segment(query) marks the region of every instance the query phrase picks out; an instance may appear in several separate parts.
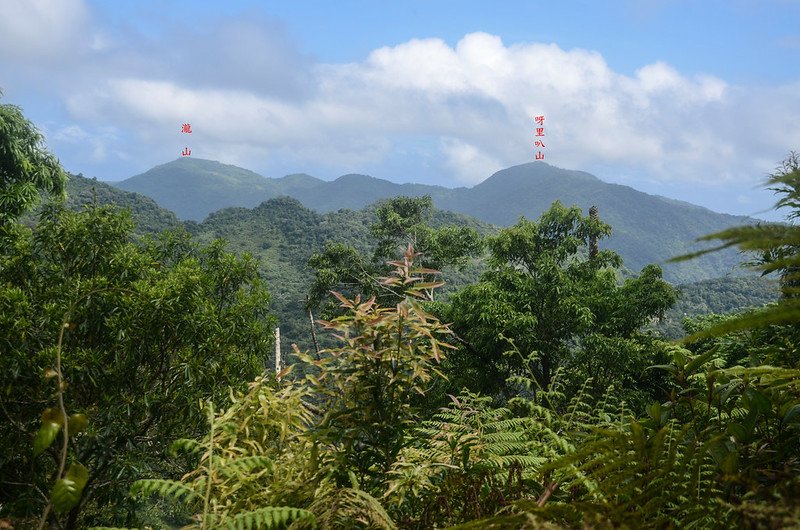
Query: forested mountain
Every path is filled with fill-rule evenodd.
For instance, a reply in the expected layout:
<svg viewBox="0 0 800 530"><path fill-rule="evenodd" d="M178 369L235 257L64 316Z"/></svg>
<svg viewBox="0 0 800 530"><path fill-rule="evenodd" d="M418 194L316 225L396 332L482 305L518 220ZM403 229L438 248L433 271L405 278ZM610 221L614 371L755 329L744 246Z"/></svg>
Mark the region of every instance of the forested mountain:
<svg viewBox="0 0 800 530"><path fill-rule="evenodd" d="M532 488L531 499L539 495L538 474L545 463L554 460L567 471L576 459L590 461L589 471L610 460L618 467L630 460L647 462L650 454L631 453L630 446L650 447L669 434L670 424L663 424L659 404L671 398L663 391L667 386L694 380L680 375L708 360L708 355L720 352L714 359L713 370L725 361L734 375L743 368L734 365L758 347L758 352L766 351L760 344L767 339L778 345L796 343L792 326L772 327L767 334L743 334L720 340L719 344L704 342L690 350L665 343L636 331L642 323L650 320L672 300L671 288L660 280L657 268L647 267L640 277L617 284L614 269L596 269L592 263L614 263L613 254L600 251L596 258L582 258L588 244L584 228L608 233L600 224L591 229L593 220L560 205L553 206L536 222L526 220L500 232L488 245L494 272L477 277L483 260L471 261L472 268L460 277L447 270L444 275L450 286L467 286L451 297L436 297L438 306L431 306L435 313L441 312L460 338L455 343L441 341L453 332L408 297L426 297L434 284L420 283L421 276L415 275L409 252L405 257L408 269L399 261L395 276L382 285L403 286L408 294L396 305L380 309L371 302L343 301L351 310L332 324L340 335L347 337L348 345L341 346L329 335L323 346L331 348L319 354L298 355L300 366L286 374L280 385L298 382L280 394L263 389L281 388L261 377L248 394L236 394L236 401L211 422L225 424L225 428L209 431L223 437L214 443L222 449L232 447L227 455L235 464L264 466L263 446L250 442L249 432L267 432L266 425L288 425L293 430L305 420L291 420L306 401L321 400L319 410L332 410L333 428L319 431L329 437L323 447L334 447L339 432L355 432L363 440L375 435L391 440L406 440L409 435L416 437L412 445L389 454L369 449L369 460L362 461L364 449L342 449L343 465L356 469L343 477L356 476L361 489L353 490L370 504L373 516L396 519L400 524L383 525L387 528L424 528L430 516L451 524L493 514L499 505L495 492L481 499L481 512L441 510L428 515L427 494L387 500L385 511L379 499L414 484L415 479L400 472L409 469L454 475L438 477L425 488L439 488L438 497L458 502L468 497L464 485L472 484L470 476L482 477L481 463L492 458L500 467L497 477L518 476L515 496L523 499L521 488ZM64 479L59 479L53 489L54 507L78 505L82 489L92 476L108 477L102 490L85 489L84 496L92 496L94 504L85 504L86 521L111 521L112 513L102 509L125 502L145 521L177 526L188 520L190 506L170 514L146 498L155 491L167 495L176 488L195 496L204 478L196 474L182 474L188 485L149 476L174 476L164 456L171 441L180 434L191 437L178 443L194 448L202 437L203 414L195 406L199 400L210 399L227 407L226 395L263 371L265 362L271 358L271 328L280 324L286 353L289 349L288 343L297 342L305 351L312 351L309 342L310 329L302 300L313 275L306 265L309 256L331 241L349 243L366 256L372 253L376 232L369 227L383 215L374 205L364 209L319 213L309 209L290 197L273 198L254 208L227 208L210 215L203 223L187 222L182 223L194 236L165 234L154 240L139 240L124 218L104 207L80 208L85 204L117 204L131 210L139 235L165 228L182 226L174 215L141 196L75 176L67 187L71 194L66 210L45 218L31 232L15 230L12 252L3 255L4 307L11 308L11 318L5 319L2 340L14 345L14 355L4 364L5 387L31 399L13 402L12 421L1 430L3 446L11 448L0 461L0 468L18 485L31 467L30 449L26 447L35 432L33 462L53 464L40 454L44 450L55 455L61 441L57 436L60 418L70 412L67 425L77 433L90 424L90 432L77 440L90 448L78 454L82 461L70 464ZM581 342L563 338L564 344L581 344L574 359L564 357L559 361L569 377L533 372L530 379L508 378L485 397L465 390L459 392L445 385L484 384L496 373L518 373L521 367L506 363L508 344L530 354L516 363L536 363L539 347L522 333L507 342L510 333L528 329L541 320L541 329L561 329L562 321L582 329L582 312L573 312L574 303L593 304L590 314L598 316L593 329ZM723 278L682 287L684 312L727 311L769 300L775 289L759 279ZM675 466L660 456L653 475L666 475L674 469L681 471L669 488L656 488L657 493L690 485L675 494L681 498L699 491L691 482L705 461L687 449ZM338 491L350 496L350 490L337 489L319 495L321 500L307 509L260 507L266 502L282 507L285 503L279 498L253 501L242 514L281 513L284 518L305 517L312 521L321 506L339 506ZM452 448L437 441L437 433L451 425L461 433L474 427L462 422L477 413L476 436L487 436L475 453L456 447L462 467L443 465L452 460ZM712 485L715 476L706 471L697 499L702 505L696 508L694 498L678 511L675 520L692 519L718 505ZM63 347L66 371L47 371L47 358L34 354L55 337L52 329L68 329L70 341ZM57 387L75 389L67 393L69 408L58 417L53 408L40 411L53 393L39 373L54 373L71 384ZM435 210L431 225L469 226L485 234L497 232L497 227L457 213ZM547 402L510 400L508 405L522 409L490 408L493 399L504 399L508 392L516 393L521 382L527 386L544 385ZM465 344L460 352L449 351L442 369L449 379L439 378L435 386L427 389L422 406L406 397L419 393L445 347L457 349L456 344ZM377 387L387 386L399 400L370 405L374 392L352 391L352 380L366 389L377 388L371 381L376 370L388 376ZM588 411L597 411L598 419L587 415L570 430L573 421L565 402L548 402L561 394L578 396L572 400ZM696 403L666 402L665 407L679 412L678 421L694 422ZM301 443L287 454L273 469L288 469L304 461L293 456L308 454L308 446ZM12 500L11 510L30 518L28 490L11 496L8 491L2 493ZM629 418L632 410L641 420L631 420L635 429L646 429L647 440L625 439L632 427L614 418ZM231 446L225 436L233 435L239 423L247 453L238 461L239 448ZM60 319L72 299L85 304L70 320L79 322L75 326ZM531 444L526 433L540 424L545 429L532 439L544 440L558 432L557 442ZM796 439L786 434L775 443L776 451L792 453ZM232 478L238 484L263 476L243 466ZM735 526L738 514L730 511L705 516L710 522L724 516L727 526ZM388 408L402 421L381 422L372 412ZM626 495L648 490L650 475L635 483ZM36 480L44 485L52 480L52 470L37 468ZM519 240L533 243L547 238L540 252L517 246ZM471 344L492 355L476 359L479 365L463 364L476 353ZM594 428L604 429L598 443L583 442ZM273 482L281 487L305 482L288 480L279 472ZM114 469L106 469L97 455L113 454ZM521 251L524 258L538 260L535 266L516 264L516 254ZM544 299L549 310L531 314L528 308ZM645 500L634 497L632 514L624 517L637 517ZM778 347L764 362L779 364L783 350ZM252 410L268 411L271 415L252 429L246 426L262 418ZM705 396L700 387L682 390L681 396ZM783 504L774 519L784 521L792 515ZM744 464L760 469L770 463L748 458ZM572 510L570 496L562 495L553 500ZM625 472L635 479L642 474L638 463ZM78 484L65 499L59 491L72 482ZM716 437L733 430L724 424L714 427ZM506 488L504 481L490 480L497 494ZM142 446L124 443L127 439L153 440ZM759 371L743 375L741 381L758 380ZM142 462L148 472L126 465L127 461ZM333 392L321 385L331 378L337 378ZM544 267L544 277L534 278L528 271ZM364 509L360 504L341 509L345 514ZM583 234L583 241L561 232L565 229ZM391 473L373 471L380 460ZM591 479L602 487L604 475L595 473ZM569 220L577 214L585 228L577 227ZM646 370L647 366L663 362L661 371ZM133 404L115 397L120 393L134 398ZM591 292L588 298L581 294L581 288L603 289ZM344 412L353 410L362 415L350 420ZM499 342L493 346L484 340L487 329L492 339ZM30 314L38 319L33 326L25 327ZM532 286L545 290L542 297L530 291ZM574 489L572 479L564 474L563 483ZM254 492L272 491L259 482ZM268 309L266 287L272 295L272 307ZM588 514L595 507L584 504L579 508ZM241 418L237 403L243 403L246 415ZM310 503L302 496L295 503L306 506ZM143 497L131 498L129 491L144 493ZM677 383L669 383L672 372L678 374ZM498 261L501 252L506 252L506 264ZM56 354L61 358L62 345L59 338ZM310 367L314 371L307 380L302 377ZM284 408L289 422L280 423ZM767 365L756 369L784 370ZM553 260L560 256L565 260L562 266ZM781 410L774 423L787 416ZM635 527L659 527L637 522ZM325 528L352 527L346 523ZM704 372L707 381L716 372ZM226 247L241 256L226 254ZM573 280L583 282L576 291ZM559 242L554 251L550 250L554 240ZM260 282L258 266L266 282ZM420 411L410 415L412 405ZM258 256L258 263L245 254ZM326 457L323 462L335 462L334 458ZM398 202L414 204L410 198ZM266 315L274 311L278 320ZM737 403L749 403L747 396ZM758 396L772 394L766 389ZM297 433L287 439L299 440ZM769 467L770 476L779 476ZM612 460L622 454L622 462ZM78 215L68 210L83 210ZM221 500L230 494L218 494Z"/></svg>
<svg viewBox="0 0 800 530"><path fill-rule="evenodd" d="M297 342L308 348L308 317L304 307L305 297L313 280L313 271L306 265L312 254L321 252L328 241L353 245L362 254L371 254L374 249L374 240L368 227L376 221L374 204L356 211L346 209L322 214L308 209L295 199L286 196L268 200L254 208L227 208L214 213L201 223L190 227L199 239L207 241L223 237L228 243L228 249L237 253L248 252L257 257L273 297L272 306L280 321L282 334L288 342ZM461 214L436 210L431 221L431 226L453 225L468 226L485 235L496 231L493 226ZM476 279L479 273L478 264L472 263L463 271L443 270L448 289L453 289Z"/></svg>
<svg viewBox="0 0 800 530"><path fill-rule="evenodd" d="M709 315L687 321L685 341L669 341L648 329L674 307L681 290L683 311L728 311L770 300L777 290L762 280L720 278L675 289L655 264L625 269L622 257L605 246L613 227L601 217L555 200L540 216L501 229L459 213L435 210L432 196L388 198L361 210L313 211L291 197L270 198L254 208L232 207L214 212L202 222L184 221L139 195L66 174L33 125L16 106L0 105L0 413L0 528L186 528L403 529L800 528L800 225L800 154L791 151L766 184L781 196L777 207L789 207L788 223L736 226L707 238L757 254L759 272L776 277L780 295L774 303L736 314ZM500 173L471 196L474 211L489 203L512 211L525 205L533 174L522 166ZM611 193L584 174L576 174L572 184L592 192L591 202L618 213L621 224L642 215L636 192ZM685 210L685 216L642 198L653 221L641 221L647 235L671 250L663 226L675 237L691 225L690 206L664 201ZM273 331L276 325L300 346L286 364ZM326 318L310 327L303 301ZM311 178L295 175L282 183L315 188ZM371 187L368 177L349 177L353 190ZM537 189L561 184L542 173ZM42 194L55 200L32 215ZM441 278L458 289L443 297ZM447 268L472 266L460 278Z"/></svg>
<svg viewBox="0 0 800 530"><path fill-rule="evenodd" d="M344 208L359 209L379 199L402 195L411 196L430 195L437 208L466 214L500 226L512 225L521 215L534 220L556 199L567 205L576 204L586 211L590 205L598 205L601 218L613 226L614 233L606 245L622 255L628 267L636 272L649 263L658 263L664 267L666 279L674 283L685 283L718 277L729 273L742 260L735 250L728 250L683 263L665 264L669 258L698 249L692 242L700 236L754 220L718 213L687 203L647 194L626 186L606 183L588 173L557 168L540 162L515 166L498 172L472 188L448 188L416 184L399 184L363 175L345 175L329 183L301 173L271 180L237 167L206 160L184 158L154 168L145 173L114 184L120 188L148 195L161 205L174 211L180 218L200 220L213 211L228 206L254 207L266 199L284 195L294 197L307 207L323 213Z"/></svg>
<svg viewBox="0 0 800 530"><path fill-rule="evenodd" d="M70 176L66 186L67 196L65 204L68 209L77 210L83 205L95 202L100 205L112 204L125 209L129 209L136 224L138 234L154 234L170 228L174 228L183 224L173 212L160 206L152 199L146 195L121 190L104 182L84 177L79 174ZM24 217L26 224L33 224L38 213L42 209L41 204L38 208Z"/></svg>
<svg viewBox="0 0 800 530"><path fill-rule="evenodd" d="M114 204L130 210L139 234L154 233L182 225L205 242L219 237L227 240L229 250L239 253L249 252L259 259L260 267L272 295L272 310L278 316L286 341L297 341L307 347L306 327L307 323L303 302L314 273L307 266L308 257L321 250L328 241L347 242L366 254L373 250L369 226L375 219L373 205L357 210L344 209L334 212L320 213L310 210L297 200L284 197L270 199L253 208L232 207L214 213L201 223L182 223L173 213L142 194L122 190L103 182L72 174L67 185L68 194L67 205L71 209L79 209L81 205L95 201L99 204ZM683 317L710 313L722 313L765 304L777 297L775 282L761 278L727 276L727 277L679 285L680 297L675 307L669 311L659 328L671 337L681 336ZM436 209L432 223L436 226L451 224L470 226L484 234L496 231L496 226L462 214ZM446 270L446 291L476 280L480 269L475 262L464 271ZM287 189L312 188L321 181L305 175L293 175L276 180L284 183ZM343 180L368 182L372 180L395 186L385 181L353 175ZM28 214L26 223L33 224L35 214ZM411 194L416 190L408 184L404 190Z"/></svg>
<svg viewBox="0 0 800 530"><path fill-rule="evenodd" d="M122 189L139 193L153 198L160 205L176 213L180 218L199 221L203 219L210 213L225 207L235 206L254 207L267 198L277 195L273 192L274 184L258 174L238 167L200 159L182 158L168 164L157 166L142 174L112 184Z"/></svg>
<svg viewBox="0 0 800 530"><path fill-rule="evenodd" d="M743 276L741 277L727 277L701 281L677 286L678 299L675 305L667 312L663 321L658 324L658 329L668 338L679 338L684 335L683 322L684 318L712 313L717 314L726 314L740 311L744 309L760 307L777 300L781 294L777 279L755 276Z"/></svg>
<svg viewBox="0 0 800 530"><path fill-rule="evenodd" d="M307 317L304 307L304 300L313 279L313 272L306 264L313 253L321 252L327 242L340 242L352 245L365 255L371 253L375 247L368 227L375 221L375 204L358 210L343 209L335 212L319 213L308 209L295 199L286 196L270 199L253 208L233 207L214 212L201 223L179 221L173 212L161 207L146 195L122 190L103 182L72 174L67 184L66 208L77 211L85 204L96 202L99 206L111 204L130 211L138 234L154 234L170 228L184 227L199 239L209 243L217 238L225 239L228 250L240 254L249 253L259 259L259 267L271 293L271 310L277 317L287 344L294 341L308 348ZM432 226L453 225L468 226L485 235L496 231L497 227L462 214L436 210L431 221ZM474 262L463 271L445 270L447 282L445 293L476 279L479 271ZM41 206L25 216L25 224L34 225ZM290 182L301 183L303 176L297 175L285 178Z"/></svg>

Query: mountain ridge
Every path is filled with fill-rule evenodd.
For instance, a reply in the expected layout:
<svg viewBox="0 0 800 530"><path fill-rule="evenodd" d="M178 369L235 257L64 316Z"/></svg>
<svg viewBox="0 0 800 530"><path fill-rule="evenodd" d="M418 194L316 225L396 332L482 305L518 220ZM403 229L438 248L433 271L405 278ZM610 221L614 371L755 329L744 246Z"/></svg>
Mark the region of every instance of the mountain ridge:
<svg viewBox="0 0 800 530"><path fill-rule="evenodd" d="M667 263L668 258L696 251L704 247L693 242L699 237L738 225L755 222L750 218L715 212L704 207L645 193L626 185L608 183L587 172L558 168L542 162L531 162L500 170L473 187L446 188L442 186L413 183L399 184L367 175L351 173L328 182L305 174L295 174L276 179L267 178L251 171L213 161L180 159L118 183L120 188L149 195L159 204L175 212L179 218L201 220L213 211L230 206L254 207L266 200L285 195L296 199L307 208L323 213L344 209L358 210L378 200L400 195L418 196L431 195L436 208L469 215L490 223L503 226L514 224L521 216L534 220L557 199L568 206L577 205L586 212L592 204L599 208L601 218L612 226L613 233L606 246L620 253L631 268L637 270L649 263L657 263L665 267L665 277L677 284L717 277L730 273L741 260L734 250L719 252L680 264Z"/></svg>

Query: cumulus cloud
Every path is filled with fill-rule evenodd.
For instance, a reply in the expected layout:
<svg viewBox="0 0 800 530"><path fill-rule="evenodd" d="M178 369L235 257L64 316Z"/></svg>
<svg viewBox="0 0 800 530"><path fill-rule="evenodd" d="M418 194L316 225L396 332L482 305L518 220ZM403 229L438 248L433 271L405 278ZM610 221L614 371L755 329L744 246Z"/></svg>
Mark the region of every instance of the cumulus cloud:
<svg viewBox="0 0 800 530"><path fill-rule="evenodd" d="M533 160L533 116L545 115L545 161L564 167L586 169L605 167L621 175L672 184L751 184L760 177L765 159L771 165L789 149L800 144L800 86L768 87L736 87L712 75L686 75L664 61L643 65L630 76L614 71L598 51L531 42L506 45L498 36L480 32L468 34L453 46L438 38L418 39L375 50L361 61L345 64L317 64L299 51L277 22L256 17L238 17L199 29L175 27L159 40L97 27L86 30L85 61L65 74L71 81L58 89L69 116L87 136L101 135L105 154L116 152L154 164L175 157L186 140L177 131L181 123L192 122L195 132L191 138L193 154L263 170L270 167L325 167L331 174L375 168L396 155L395 148L423 144L418 157L434 164L444 184L474 184L502 167ZM53 43L64 43L66 26L48 18L46 0L35 0L40 10L12 7L0 23L0 53L8 49L13 31L19 39L35 40L30 22L35 14L51 30ZM86 20L85 10L78 0L50 4L56 11L71 3L73 20ZM68 143L70 131L63 130L61 141ZM37 53L54 52L49 43Z"/></svg>
<svg viewBox="0 0 800 530"><path fill-rule="evenodd" d="M81 42L81 36L88 19L88 11L82 0L30 0L22 2L15 0L0 0L0 58L15 61L28 61L32 60L48 62L52 60L62 58L74 52Z"/></svg>
<svg viewBox="0 0 800 530"><path fill-rule="evenodd" d="M80 153L85 159L95 163L102 163L112 158L116 160L129 160L124 152L116 152L114 157L110 151L116 147L115 145L120 139L116 129L112 127L95 127L90 130L86 130L78 124L71 124L50 130L46 127L44 133L51 139L52 147L56 149L68 146Z"/></svg>
<svg viewBox="0 0 800 530"><path fill-rule="evenodd" d="M451 168L457 178L464 182L476 183L484 180L487 176L503 168L503 164L485 153L478 147L464 142L455 138L444 138L441 143L441 150L444 157L444 162L447 167Z"/></svg>

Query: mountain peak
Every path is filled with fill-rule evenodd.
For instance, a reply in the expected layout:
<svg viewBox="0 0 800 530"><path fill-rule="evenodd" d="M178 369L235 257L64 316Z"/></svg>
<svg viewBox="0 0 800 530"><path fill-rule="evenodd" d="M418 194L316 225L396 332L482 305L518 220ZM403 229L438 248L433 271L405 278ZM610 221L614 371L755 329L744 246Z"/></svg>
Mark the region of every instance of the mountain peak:
<svg viewBox="0 0 800 530"><path fill-rule="evenodd" d="M367 183L374 182L383 180L371 176L362 174L350 173L351 174L346 174L337 178L332 182L352 184Z"/></svg>
<svg viewBox="0 0 800 530"><path fill-rule="evenodd" d="M121 189L140 193L154 198L161 206L171 210L183 219L202 220L210 212L229 206L255 206L267 197L271 190L271 181L256 173L236 166L198 158L183 157L155 167L143 173L112 184Z"/></svg>
<svg viewBox="0 0 800 530"><path fill-rule="evenodd" d="M669 258L699 249L692 242L700 237L747 221L645 193L626 186L607 183L588 173L560 168L541 162L533 162L502 169L472 188L448 188L419 184L399 184L362 174L346 174L333 181L323 181L304 174L288 175L279 179L265 178L251 171L213 161L200 159L178 159L116 184L120 188L146 194L184 219L201 220L214 211L231 206L252 208L269 199L280 196L290 196L309 208L321 213L341 209L360 209L378 200L401 195L412 196L431 195L436 208L470 215L491 223L507 226L513 224L521 215L534 220L557 199L567 206L578 205L585 213L592 204L598 206L601 218L612 226L614 235L604 243L624 256L627 267L636 270L649 263L663 263ZM690 264L665 264L665 274L670 281L683 282L711 277L726 273L739 257L732 254L715 253L695 260ZM261 209L291 209L293 203L285 201L266 203Z"/></svg>
<svg viewBox="0 0 800 530"><path fill-rule="evenodd" d="M512 183L523 183L526 187L536 181L544 180L563 179L568 179L573 182L594 183L603 183L597 177L588 173L581 171L564 169L542 162L530 162L513 166L497 171L481 183L477 184L474 188L479 188L484 186L495 185L501 182Z"/></svg>

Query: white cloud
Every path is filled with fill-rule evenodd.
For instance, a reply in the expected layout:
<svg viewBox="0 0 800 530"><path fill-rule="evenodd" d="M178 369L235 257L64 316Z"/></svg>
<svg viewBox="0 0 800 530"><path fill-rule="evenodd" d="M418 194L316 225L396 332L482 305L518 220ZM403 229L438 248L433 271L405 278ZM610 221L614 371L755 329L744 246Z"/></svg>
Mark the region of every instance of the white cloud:
<svg viewBox="0 0 800 530"><path fill-rule="evenodd" d="M68 55L80 45L85 24L88 18L88 10L82 0L0 0L0 58L19 62L28 60L47 61Z"/></svg>
<svg viewBox="0 0 800 530"><path fill-rule="evenodd" d="M445 158L445 165L453 171L456 179L465 184L473 185L482 181L488 176L504 167L502 163L483 152L478 147L466 143L458 139L450 138L444 138L441 143L441 150Z"/></svg>
<svg viewBox="0 0 800 530"><path fill-rule="evenodd" d="M90 161L97 163L107 161L110 157L110 149L119 139L115 129L111 127L98 127L88 131L75 123L55 129L47 135L52 141L54 149L67 145L77 150ZM116 160L125 160L124 153L117 153Z"/></svg>
<svg viewBox="0 0 800 530"><path fill-rule="evenodd" d="M372 51L363 61L346 64L315 64L298 52L280 27L267 20L230 19L202 34L183 29L157 43L106 29L90 28L83 64L60 74L73 82L57 83L71 118L91 137L105 126L125 133L101 139L105 152L147 157L152 165L174 156L185 139L178 132L181 123L191 122L196 132L191 138L193 155L246 164L258 170L282 160L285 165L326 167L329 172L358 172L391 159L396 146L426 142L425 161L431 149L438 150L443 183L474 183L502 167L533 160L533 115L546 115L545 161L567 168L611 168L620 175L639 175L665 183L737 183L748 187L763 176L763 160L778 161L788 149L800 147L800 87L737 87L711 75L687 76L663 61L643 65L631 76L614 71L598 51L579 49L565 50L554 44L528 43L505 45L498 36L480 32L466 35L454 47L439 39L418 39ZM22 21L18 8L12 20Z"/></svg>

